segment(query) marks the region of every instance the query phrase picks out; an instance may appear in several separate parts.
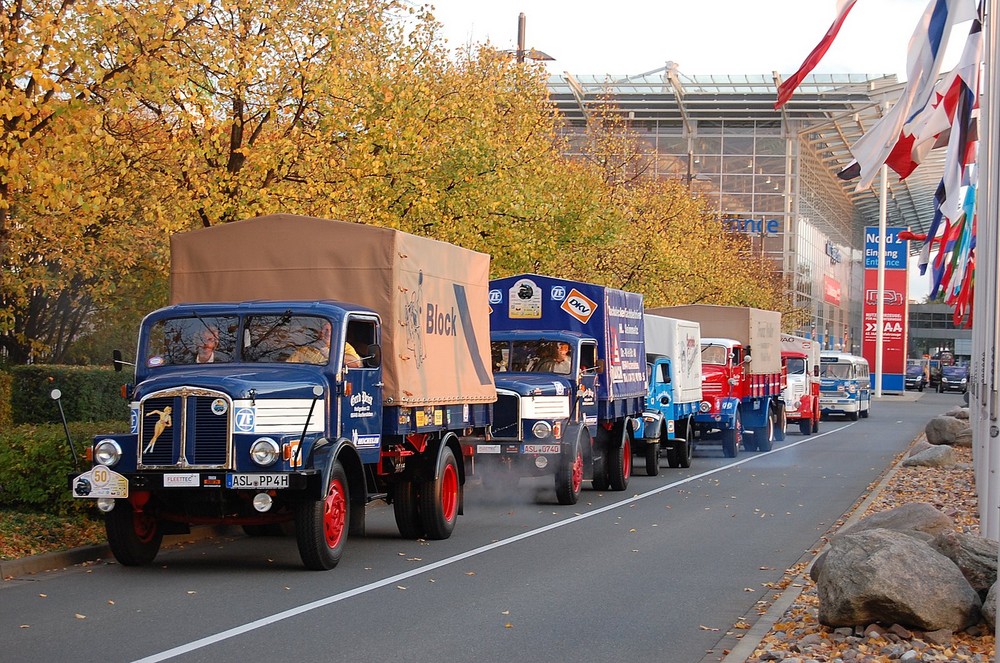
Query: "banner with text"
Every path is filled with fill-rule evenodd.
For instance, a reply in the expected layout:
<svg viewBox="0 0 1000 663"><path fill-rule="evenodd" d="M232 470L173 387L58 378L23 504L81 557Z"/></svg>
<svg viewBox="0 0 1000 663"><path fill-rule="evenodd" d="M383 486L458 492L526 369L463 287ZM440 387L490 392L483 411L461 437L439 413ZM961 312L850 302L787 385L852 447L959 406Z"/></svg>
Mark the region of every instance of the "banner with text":
<svg viewBox="0 0 1000 663"><path fill-rule="evenodd" d="M904 392L908 317L908 284L907 273L908 241L899 239L899 234L907 228L887 228L885 238L885 273L883 294L882 371L882 390ZM878 226L867 226L865 230L865 256L862 354L869 362L873 387L875 387L875 365L877 324L879 231Z"/></svg>

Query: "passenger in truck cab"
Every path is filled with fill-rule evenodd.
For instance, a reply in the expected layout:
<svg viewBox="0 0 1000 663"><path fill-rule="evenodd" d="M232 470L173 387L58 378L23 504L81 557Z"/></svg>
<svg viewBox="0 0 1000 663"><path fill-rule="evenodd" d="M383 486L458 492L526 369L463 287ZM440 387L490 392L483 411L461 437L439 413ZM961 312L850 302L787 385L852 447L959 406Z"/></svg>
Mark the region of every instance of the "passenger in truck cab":
<svg viewBox="0 0 1000 663"><path fill-rule="evenodd" d="M570 373L572 368L571 351L571 347L569 343L565 342L557 342L554 349L554 354L540 362L538 370L541 372L547 372L566 375Z"/></svg>
<svg viewBox="0 0 1000 663"><path fill-rule="evenodd" d="M315 340L310 343L297 347L288 358L287 362L294 363L326 364L329 357L332 332L332 324L328 321L324 320L318 329L307 328L302 331L307 335L315 335ZM353 353L353 348L347 346Z"/></svg>
<svg viewBox="0 0 1000 663"><path fill-rule="evenodd" d="M217 327L213 325L208 325L199 330L195 335L195 363L199 364L212 363L216 362L216 357L215 353L219 343L219 332Z"/></svg>

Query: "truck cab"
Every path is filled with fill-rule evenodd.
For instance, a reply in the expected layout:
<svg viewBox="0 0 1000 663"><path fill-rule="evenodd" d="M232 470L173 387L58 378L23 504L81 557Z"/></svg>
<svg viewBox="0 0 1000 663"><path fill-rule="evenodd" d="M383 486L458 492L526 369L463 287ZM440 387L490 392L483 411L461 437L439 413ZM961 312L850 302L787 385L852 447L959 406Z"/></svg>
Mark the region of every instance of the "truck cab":
<svg viewBox="0 0 1000 663"><path fill-rule="evenodd" d="M682 402L677 392L673 362L670 358L662 355L647 354L647 371L649 375L649 387L646 406L642 416L641 424L637 431L637 452L644 454L647 475L654 476L659 473L659 458L661 450L665 450L670 468L687 468L691 466L693 449L688 436L693 427L693 418L700 401L689 404Z"/></svg>
<svg viewBox="0 0 1000 663"><path fill-rule="evenodd" d="M808 353L790 350L782 350L781 355L787 382L782 394L788 421L798 423L801 434L808 435L818 431L821 413L819 405L820 383L818 376L819 368Z"/></svg>

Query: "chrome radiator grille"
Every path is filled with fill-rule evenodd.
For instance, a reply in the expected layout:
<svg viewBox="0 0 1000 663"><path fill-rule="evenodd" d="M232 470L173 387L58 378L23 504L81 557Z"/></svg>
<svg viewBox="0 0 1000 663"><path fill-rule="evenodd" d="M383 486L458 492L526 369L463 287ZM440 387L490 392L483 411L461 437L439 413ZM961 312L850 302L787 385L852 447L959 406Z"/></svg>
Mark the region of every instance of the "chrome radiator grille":
<svg viewBox="0 0 1000 663"><path fill-rule="evenodd" d="M226 394L212 390L186 387L154 393L141 401L139 411L139 468L200 468L221 469L231 466L232 401Z"/></svg>

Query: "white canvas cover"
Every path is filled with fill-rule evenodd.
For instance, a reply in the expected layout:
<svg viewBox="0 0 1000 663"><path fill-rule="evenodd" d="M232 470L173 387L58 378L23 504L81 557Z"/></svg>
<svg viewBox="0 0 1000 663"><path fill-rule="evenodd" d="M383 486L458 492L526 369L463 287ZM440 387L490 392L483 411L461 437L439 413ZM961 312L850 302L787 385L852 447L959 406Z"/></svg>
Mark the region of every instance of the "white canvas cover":
<svg viewBox="0 0 1000 663"><path fill-rule="evenodd" d="M702 374L700 325L696 322L654 315L647 312L643 316L645 343L647 353L670 357L673 373L673 388L676 400L682 403L696 402L702 400Z"/></svg>
<svg viewBox="0 0 1000 663"><path fill-rule="evenodd" d="M284 214L277 214L176 234L171 239L171 303L234 302L256 300L336 300L371 308L381 315L385 405L438 405L495 401L496 395L490 367L488 293L490 256L397 230L347 222Z"/></svg>

